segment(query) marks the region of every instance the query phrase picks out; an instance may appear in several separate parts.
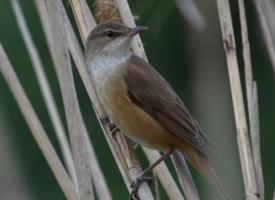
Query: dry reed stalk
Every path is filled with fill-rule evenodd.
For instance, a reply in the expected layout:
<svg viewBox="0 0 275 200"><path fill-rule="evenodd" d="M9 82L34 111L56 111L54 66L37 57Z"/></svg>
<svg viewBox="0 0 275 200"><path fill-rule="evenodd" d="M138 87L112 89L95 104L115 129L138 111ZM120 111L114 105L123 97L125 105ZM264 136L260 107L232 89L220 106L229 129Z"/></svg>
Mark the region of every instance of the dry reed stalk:
<svg viewBox="0 0 275 200"><path fill-rule="evenodd" d="M89 200L94 199L94 194L91 180L91 176L88 159L89 160L87 149L87 144L85 141L85 133L87 131L82 118L78 102L77 97L72 70L71 62L68 47L67 36L64 24L65 20L62 9L62 2L58 1L54 1L48 0L46 3L49 19L50 29L45 31L46 34L52 34L51 39L53 40L49 44L53 46L50 49L61 90L65 111L72 151L76 170L77 180L79 188L79 199L84 200Z"/></svg>
<svg viewBox="0 0 275 200"><path fill-rule="evenodd" d="M274 75L275 73L275 47L273 42L272 37L270 30L270 28L268 25L268 23L265 14L263 6L264 2L260 0L254 0L254 2L258 16L260 21L260 25L263 33L263 37L266 45L267 51L269 55L270 59L273 69Z"/></svg>
<svg viewBox="0 0 275 200"><path fill-rule="evenodd" d="M106 200L108 200L113 199L112 198L103 174L101 170L95 154L94 149L91 142L89 137L87 131L84 131L85 139L85 140L87 144L87 148L89 160L89 164L93 182L99 199ZM68 45L69 47L74 53L71 52L77 66L78 66L79 61L78 61L80 56L84 57L81 49L77 42L77 39L75 35L63 5L62 6L62 10L65 17L65 24L68 40ZM44 30L48 30L48 15L45 3L39 0L36 0L35 2ZM88 72L86 77L89 80ZM49 34L46 34L47 38L49 38ZM84 83L89 83L89 81L84 81ZM83 67L84 70L87 68ZM85 71L84 72L85 75Z"/></svg>
<svg viewBox="0 0 275 200"><path fill-rule="evenodd" d="M63 6L63 10L65 17L65 25L67 33L68 39L68 44L70 52L73 58L84 84L90 98L92 99L96 97L94 91L92 83L88 72L86 66L84 59L83 53L73 29L66 12L64 7ZM94 161L90 159L91 172L96 190L99 197L99 199L106 200L112 199L104 177L99 165ZM90 142L88 135L86 140L89 144L88 145L88 153L92 155L89 157L96 157L94 150Z"/></svg>
<svg viewBox="0 0 275 200"><path fill-rule="evenodd" d="M159 180L167 194L168 198L172 200L184 200L184 198L180 190L175 181L170 173L168 168L166 164L163 162L162 162L153 170L154 172L157 176ZM153 164L156 160L160 158L160 154L158 151L154 151L145 147L141 147L144 152L150 163L151 164Z"/></svg>
<svg viewBox="0 0 275 200"><path fill-rule="evenodd" d="M257 86L256 81L253 80L250 46L248 35L246 16L244 2L243 0L239 0L239 8L241 27L242 38L243 52L244 65L245 69L246 91L247 96L248 112L250 128L250 133L252 148L254 163L256 172L257 186L259 191L260 199L264 200L264 184L262 170L262 166L260 146L260 139L259 120L258 103Z"/></svg>
<svg viewBox="0 0 275 200"><path fill-rule="evenodd" d="M76 17L76 22L79 29L79 32L83 41L85 42L86 39L91 30L96 26L96 21L95 21L87 4L86 0L81 1L79 0L70 0L72 9L74 13L75 19Z"/></svg>
<svg viewBox="0 0 275 200"><path fill-rule="evenodd" d="M180 182L184 191L184 193L187 199L198 200L200 199L196 186L193 181L191 173L188 167L187 163L183 154L177 150L173 153L172 157L173 159L173 163L177 171L177 173L179 177Z"/></svg>
<svg viewBox="0 0 275 200"><path fill-rule="evenodd" d="M78 198L76 190L74 185L71 181L59 158L46 133L27 96L15 72L14 71L12 66L1 44L0 45L0 70L4 77L18 105L37 143L48 163L53 172L53 173L65 195L68 200L75 200Z"/></svg>
<svg viewBox="0 0 275 200"><path fill-rule="evenodd" d="M37 51L32 41L30 34L27 29L23 16L19 10L17 19L21 28L27 48L31 57L33 65L37 74L38 80L41 86L42 94L44 94L44 98L56 131L58 133L59 132L60 147L64 146L63 148L68 157L71 157L66 159L72 159L66 162L68 163L69 169L72 168L70 171L75 170L74 167L73 162L69 146L66 146L67 141L62 123L61 122L56 105L52 97L53 96L50 90L50 88L40 60L38 56ZM87 146L88 150L90 169L91 167L92 178L96 178L95 185L96 190L98 195L100 199L106 200L111 199L111 196L101 170L100 169L94 150L90 142L87 132L85 136L86 137L85 141L87 142ZM75 171L73 175L71 171L71 175L74 180L75 184L77 183ZM46 17L48 16L43 16Z"/></svg>
<svg viewBox="0 0 275 200"><path fill-rule="evenodd" d="M153 173L153 180L154 184L153 182L154 186L155 200L162 200L159 198L161 198L160 194L159 181L156 177L156 174Z"/></svg>
<svg viewBox="0 0 275 200"><path fill-rule="evenodd" d="M135 156L134 157L134 152L131 145L129 145L128 141L121 135L117 133L117 141L113 141L112 134L110 131L107 123L102 124L102 120L106 119L106 114L100 106L97 98L95 92L91 83L85 83L91 87L87 89L92 89L91 91L87 91L93 104L95 110L99 121L105 136L110 147L114 157L129 191L131 191L130 185L133 180L141 173L141 169ZM85 23L81 21L84 18L80 16L89 16L84 13L89 9L85 8L88 4L81 4L77 1L72 0L71 3L72 7L77 6L82 8L80 9L74 9L73 8L76 20L79 20L77 23L79 27L80 33L82 35L82 39L88 36L87 30L89 30ZM141 185L141 186L138 192L140 199L153 199L152 194L147 184L145 183ZM92 23L93 19L87 18L86 19L89 25L88 19ZM86 65L83 59L80 61L83 62L86 69ZM87 76L86 74L82 76ZM86 78L82 80L87 80ZM88 75L87 70L85 69ZM84 30L83 32L80 31ZM83 70L81 66L82 71ZM88 81L91 82L91 80Z"/></svg>
<svg viewBox="0 0 275 200"><path fill-rule="evenodd" d="M233 105L236 126L237 132L237 139L240 158L245 189L246 199L258 199L257 196L258 192L257 187L256 175L255 171L253 158L249 138L246 118L241 85L237 59L236 52L235 39L234 35L231 15L229 1L227 0L217 0L217 4L218 8L220 21L224 47L226 55L229 75L231 90Z"/></svg>
<svg viewBox="0 0 275 200"><path fill-rule="evenodd" d="M90 158L94 158L94 159L89 159L90 170L91 172L93 184L95 188L97 196L98 196L99 200L112 200L112 197L109 189L106 182L105 178L97 160L95 159L96 158L96 154L94 149L92 145L91 144L90 137L89 139L88 134L85 134L86 139L87 143L87 150Z"/></svg>
<svg viewBox="0 0 275 200"><path fill-rule="evenodd" d="M62 124L61 119L58 113L58 110L51 91L50 86L44 71L41 60L39 57L37 49L34 44L29 31L21 9L18 0L12 0L11 2L19 28L25 44L32 63L32 66L36 75L40 88L50 116L50 119L53 125L65 162L72 179L75 185L77 186L77 181L75 169L71 152L65 130Z"/></svg>

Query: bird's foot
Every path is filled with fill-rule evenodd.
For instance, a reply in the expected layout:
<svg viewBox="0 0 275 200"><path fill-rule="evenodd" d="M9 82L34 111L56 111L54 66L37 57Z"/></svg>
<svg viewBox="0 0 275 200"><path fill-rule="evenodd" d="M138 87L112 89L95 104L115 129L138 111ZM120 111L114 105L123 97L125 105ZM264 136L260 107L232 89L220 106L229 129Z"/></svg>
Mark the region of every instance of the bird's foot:
<svg viewBox="0 0 275 200"><path fill-rule="evenodd" d="M106 118L101 119L102 124L106 127L107 125L112 135L112 138L117 141L117 133L121 132L120 131L118 127L117 129L117 127L113 122L112 124L110 120L108 117L104 117Z"/></svg>
<svg viewBox="0 0 275 200"><path fill-rule="evenodd" d="M103 118L100 119L100 120L103 125L103 126L107 126L111 123L109 118L107 117Z"/></svg>
<svg viewBox="0 0 275 200"><path fill-rule="evenodd" d="M149 183L149 185L152 180L152 177L148 177L142 174L136 178L131 184L132 192L131 190L130 198L128 199L133 200L139 200L139 197L137 193L139 188L144 181L145 183L145 181Z"/></svg>
<svg viewBox="0 0 275 200"><path fill-rule="evenodd" d="M117 136L116 138L117 134L121 131L120 130L115 124L111 123L109 125L110 132L111 130L112 138L117 141Z"/></svg>

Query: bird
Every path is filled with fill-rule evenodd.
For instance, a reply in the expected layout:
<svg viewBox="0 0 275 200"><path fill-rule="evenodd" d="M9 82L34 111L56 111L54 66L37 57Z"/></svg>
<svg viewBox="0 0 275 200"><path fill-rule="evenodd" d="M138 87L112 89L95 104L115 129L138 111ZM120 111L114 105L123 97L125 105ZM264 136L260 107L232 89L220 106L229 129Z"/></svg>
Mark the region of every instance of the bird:
<svg viewBox="0 0 275 200"><path fill-rule="evenodd" d="M204 176L214 184L223 199L229 199L216 173L211 160L212 152L212 144L203 132L197 122L179 97L166 80L146 61L142 58L134 54L130 48L133 37L148 29L143 26L138 26L131 28L121 22L115 21L109 21L98 25L91 31L86 40L85 45L85 60L100 104L107 114L110 119L128 138L134 142L145 146L149 148L161 150L163 154L154 164L143 171L139 177L133 181L131 197L137 196L137 191L141 183L148 180L147 173L157 165L171 155L175 149L178 149L197 170Z"/></svg>

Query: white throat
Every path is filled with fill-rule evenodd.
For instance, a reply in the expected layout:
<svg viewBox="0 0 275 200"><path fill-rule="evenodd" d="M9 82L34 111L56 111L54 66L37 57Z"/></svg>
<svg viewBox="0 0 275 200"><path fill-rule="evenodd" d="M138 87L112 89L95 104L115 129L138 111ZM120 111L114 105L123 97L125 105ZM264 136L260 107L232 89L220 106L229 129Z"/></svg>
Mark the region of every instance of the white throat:
<svg viewBox="0 0 275 200"><path fill-rule="evenodd" d="M132 54L129 50L128 52L109 54L102 54L94 57L89 61L88 65L88 69L92 76L97 76L98 74L99 73L107 71L112 71L116 68L122 63L124 62L131 57Z"/></svg>
<svg viewBox="0 0 275 200"><path fill-rule="evenodd" d="M102 94L106 93L102 91L112 87L112 80L116 79L119 75L119 71L123 65L120 65L123 63L128 59L131 57L132 54L129 50L128 53L122 52L124 53L118 54L118 53L106 55L102 54L101 56L96 56L88 62L88 69L91 75L93 83L94 83L97 94ZM100 95L99 98L101 98Z"/></svg>
<svg viewBox="0 0 275 200"><path fill-rule="evenodd" d="M91 53L88 59L88 66L89 70L92 75L93 76L97 76L99 72L100 73L108 71L112 71L116 68L120 66L120 64L124 62L131 57L132 54L129 48L129 43L131 40L131 38L119 38L109 44L105 46L99 51L94 51L92 55Z"/></svg>

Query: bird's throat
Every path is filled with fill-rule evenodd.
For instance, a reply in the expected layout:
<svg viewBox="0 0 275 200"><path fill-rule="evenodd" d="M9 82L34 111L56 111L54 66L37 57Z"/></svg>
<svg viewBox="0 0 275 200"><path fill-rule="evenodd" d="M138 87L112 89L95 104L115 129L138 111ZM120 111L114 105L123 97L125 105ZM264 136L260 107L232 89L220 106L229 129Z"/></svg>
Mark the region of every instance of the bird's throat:
<svg viewBox="0 0 275 200"><path fill-rule="evenodd" d="M88 67L91 74L92 78L98 97L100 98L105 95L108 95L111 91L114 86L115 82L114 82L122 73L123 68L122 70L123 63L125 63L131 56L131 52L125 54L107 55L94 57L94 58L90 60Z"/></svg>
<svg viewBox="0 0 275 200"><path fill-rule="evenodd" d="M92 76L96 76L102 73L104 74L109 72L108 71L114 72L116 71L115 69L117 68L123 63L131 57L132 53L129 51L130 52L118 53L119 52L112 54L100 54L91 58L89 61L88 65L88 69Z"/></svg>

